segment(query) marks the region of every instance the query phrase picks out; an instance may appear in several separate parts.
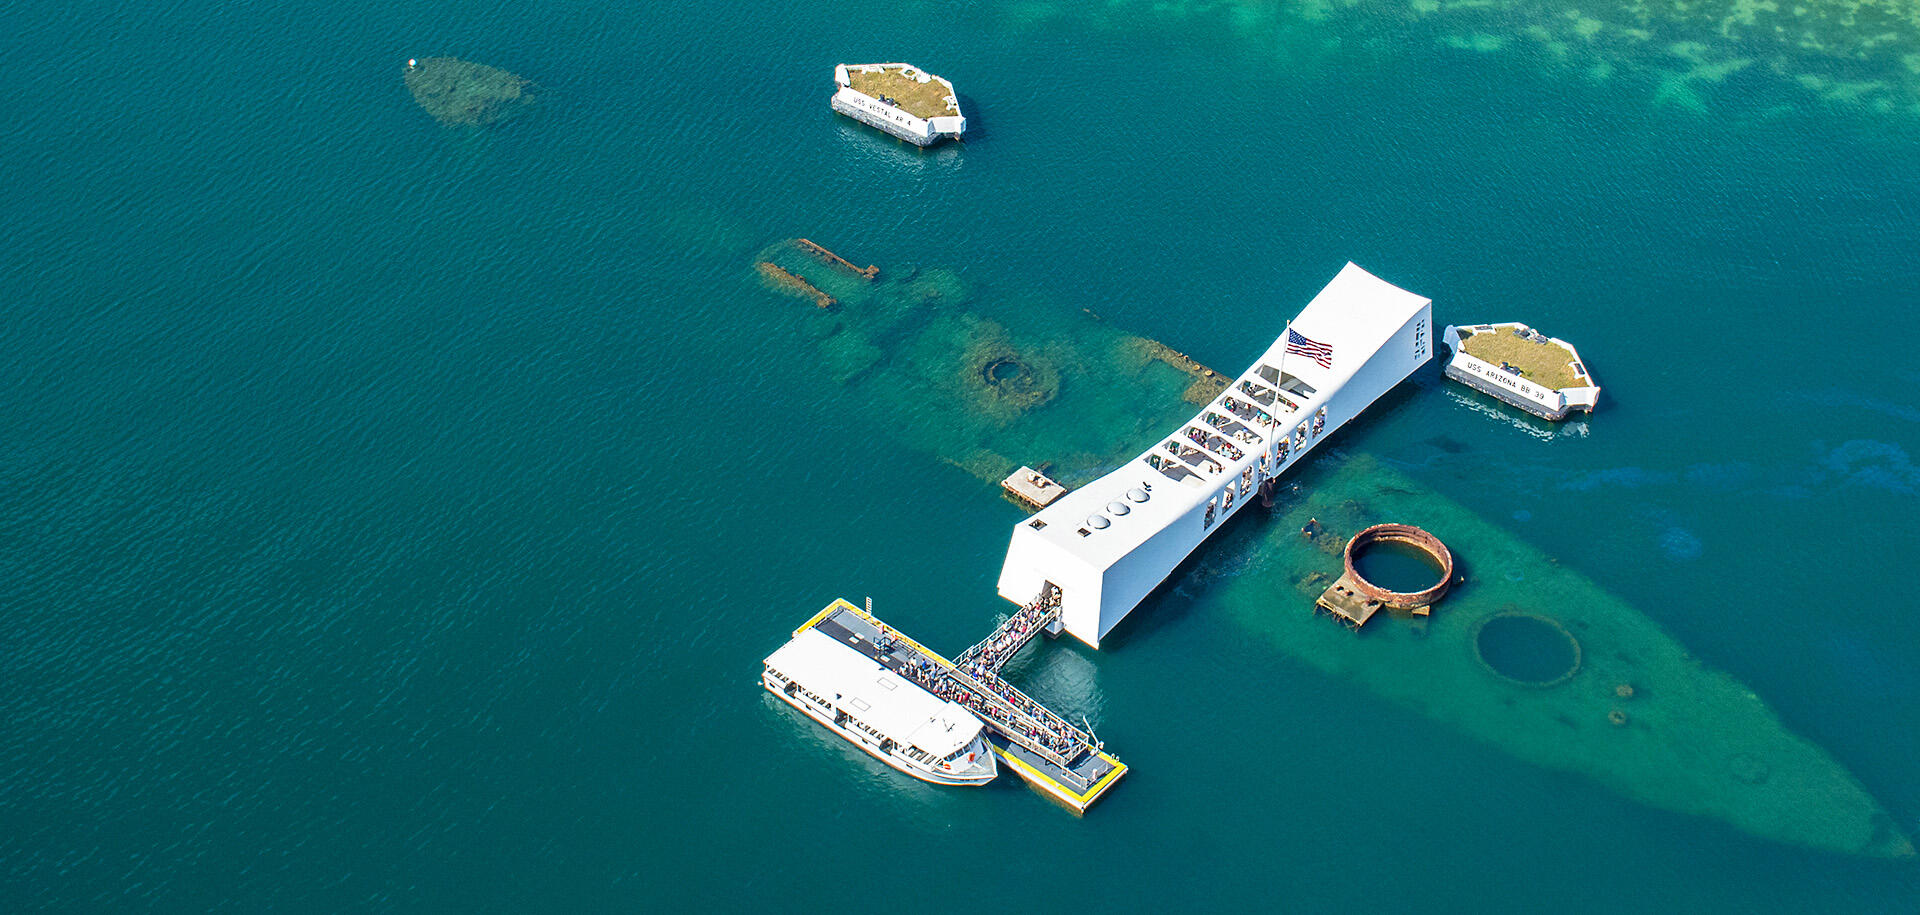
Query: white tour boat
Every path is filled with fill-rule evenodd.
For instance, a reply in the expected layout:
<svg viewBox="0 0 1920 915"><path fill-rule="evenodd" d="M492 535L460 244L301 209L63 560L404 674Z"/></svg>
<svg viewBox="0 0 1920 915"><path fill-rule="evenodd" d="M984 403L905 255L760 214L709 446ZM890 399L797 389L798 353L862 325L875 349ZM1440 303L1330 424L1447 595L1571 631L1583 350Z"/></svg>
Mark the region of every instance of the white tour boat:
<svg viewBox="0 0 1920 915"><path fill-rule="evenodd" d="M809 626L796 633L792 640L764 660L763 684L771 692L893 768L921 780L946 785L985 785L997 776L997 765L987 742L982 721L964 706L942 699L851 646Z"/></svg>

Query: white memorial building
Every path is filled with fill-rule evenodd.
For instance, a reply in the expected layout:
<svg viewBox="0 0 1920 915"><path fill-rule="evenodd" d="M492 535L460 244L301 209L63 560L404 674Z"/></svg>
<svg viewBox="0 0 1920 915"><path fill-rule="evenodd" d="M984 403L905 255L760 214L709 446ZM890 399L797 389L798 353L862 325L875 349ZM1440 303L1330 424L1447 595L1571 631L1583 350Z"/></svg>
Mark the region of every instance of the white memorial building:
<svg viewBox="0 0 1920 915"><path fill-rule="evenodd" d="M1049 584L1060 589L1060 627L1093 647L1229 517L1257 498L1262 483L1279 475L1433 357L1431 300L1393 286L1349 262L1253 364L1191 420L1118 469L1058 499L1015 527L997 589L1001 596L1025 606Z"/></svg>

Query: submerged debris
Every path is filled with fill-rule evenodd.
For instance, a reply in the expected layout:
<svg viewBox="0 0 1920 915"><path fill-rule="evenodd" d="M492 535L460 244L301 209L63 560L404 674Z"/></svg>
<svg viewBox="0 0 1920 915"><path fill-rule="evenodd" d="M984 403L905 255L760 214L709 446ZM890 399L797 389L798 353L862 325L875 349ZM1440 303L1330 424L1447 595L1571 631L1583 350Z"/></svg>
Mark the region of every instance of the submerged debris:
<svg viewBox="0 0 1920 915"><path fill-rule="evenodd" d="M879 269L875 264L861 268L820 245L805 238L798 238L793 241L796 248L832 266L838 267L870 281L878 275Z"/></svg>
<svg viewBox="0 0 1920 915"><path fill-rule="evenodd" d="M766 261L760 261L755 265L769 286L780 291L811 298L820 309L832 308L838 301L803 278L773 263Z"/></svg>
<svg viewBox="0 0 1920 915"><path fill-rule="evenodd" d="M1649 618L1582 575L1377 458L1323 455L1282 482L1271 521L1249 525L1185 574L1207 585L1209 603L1309 667L1353 683L1540 766L1587 775L1635 800L1672 810L1717 817L1761 836L1844 852L1911 858L1914 848L1889 815L1834 758L1790 731L1746 685L1700 664ZM1197 383L1226 383L1176 351L1093 321L1075 321L1069 335L1042 323L1061 308L990 301L949 270L889 268L869 282L780 240L741 265L771 261L840 298L840 312L769 308L769 325L815 347L821 390L874 430L873 448L929 454L993 485L1024 463L1069 486L1097 478L1192 414L1181 398ZM1381 516L1429 518L1482 559L1489 572L1450 592L1448 610L1425 629L1396 624L1358 639L1305 613L1273 613L1276 596L1297 592L1296 608L1331 584L1326 556L1339 556L1349 535ZM1561 622L1513 617L1542 617L1521 607L1550 607ZM1630 717L1621 727L1600 725L1615 708Z"/></svg>
<svg viewBox="0 0 1920 915"><path fill-rule="evenodd" d="M1192 358L1157 341L1142 337L1134 337L1130 340L1147 358L1163 362L1189 376L1191 382L1182 398L1185 402L1201 405L1211 402L1229 384L1228 380L1202 365Z"/></svg>
<svg viewBox="0 0 1920 915"><path fill-rule="evenodd" d="M534 83L504 70L451 57L409 59L404 76L406 85L416 101L437 120L446 125L484 126L499 123L524 111L534 100Z"/></svg>
<svg viewBox="0 0 1920 915"><path fill-rule="evenodd" d="M1053 400L1060 390L1061 376L1058 364L1042 352L1021 349L1005 327L988 319L970 316L966 321L968 338L957 374L960 388L970 409L997 422L1004 422Z"/></svg>

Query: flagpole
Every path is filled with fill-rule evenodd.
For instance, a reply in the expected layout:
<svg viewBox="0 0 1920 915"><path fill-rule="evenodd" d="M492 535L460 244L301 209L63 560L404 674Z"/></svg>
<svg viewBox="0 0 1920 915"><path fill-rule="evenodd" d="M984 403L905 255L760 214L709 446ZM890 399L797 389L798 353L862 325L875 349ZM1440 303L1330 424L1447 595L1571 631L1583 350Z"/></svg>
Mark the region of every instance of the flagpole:
<svg viewBox="0 0 1920 915"><path fill-rule="evenodd" d="M1281 338L1282 348L1277 368L1280 377L1274 380L1275 402L1271 405L1270 414L1272 421L1269 431L1269 447L1271 454L1270 464L1273 468L1273 475L1278 476L1278 448L1273 434L1281 429L1279 412L1284 394L1282 382L1285 377L1284 364L1291 337L1291 322L1289 318Z"/></svg>

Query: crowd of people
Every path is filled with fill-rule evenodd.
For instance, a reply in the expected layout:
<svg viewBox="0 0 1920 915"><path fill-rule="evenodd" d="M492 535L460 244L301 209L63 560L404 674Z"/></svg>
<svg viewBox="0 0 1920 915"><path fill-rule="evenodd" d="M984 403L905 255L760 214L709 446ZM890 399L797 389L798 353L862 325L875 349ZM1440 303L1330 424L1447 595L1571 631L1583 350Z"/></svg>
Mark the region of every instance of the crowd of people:
<svg viewBox="0 0 1920 915"><path fill-rule="evenodd" d="M947 678L934 688L937 695L965 705L995 722L1004 733L1023 735L1029 743L1039 745L1064 758L1071 759L1084 744L1066 723L1031 701L1020 696L996 677L982 681L998 690L1004 688L1015 695L1002 695L1007 703L973 702L974 695L966 688ZM1029 720L1016 721L1009 707L1023 711Z"/></svg>
<svg viewBox="0 0 1920 915"><path fill-rule="evenodd" d="M996 672L1012 654L1025 644L1043 615L1053 605L1049 602L1039 601L1024 607L997 628L987 639L964 654L961 660L976 678Z"/></svg>
<svg viewBox="0 0 1920 915"><path fill-rule="evenodd" d="M1223 455L1232 460L1238 460L1244 455L1241 451L1218 436L1207 433L1195 427L1188 426L1185 431L1186 436L1201 447Z"/></svg>
<svg viewBox="0 0 1920 915"><path fill-rule="evenodd" d="M1231 396L1226 396L1223 400L1224 405L1237 416L1244 420L1258 423L1264 426L1271 426L1277 423L1277 419L1267 412L1242 401L1237 400Z"/></svg>
<svg viewBox="0 0 1920 915"><path fill-rule="evenodd" d="M1002 732L1026 738L1026 743L1038 745L1068 760L1089 744L1078 730L997 676L997 669L1028 640L1058 603L1058 592L1051 590L1000 625L988 639L961 656L959 669L976 682L998 694L992 697L975 695L972 689L950 676L929 658L916 654L901 670L938 697L963 704L993 721Z"/></svg>

